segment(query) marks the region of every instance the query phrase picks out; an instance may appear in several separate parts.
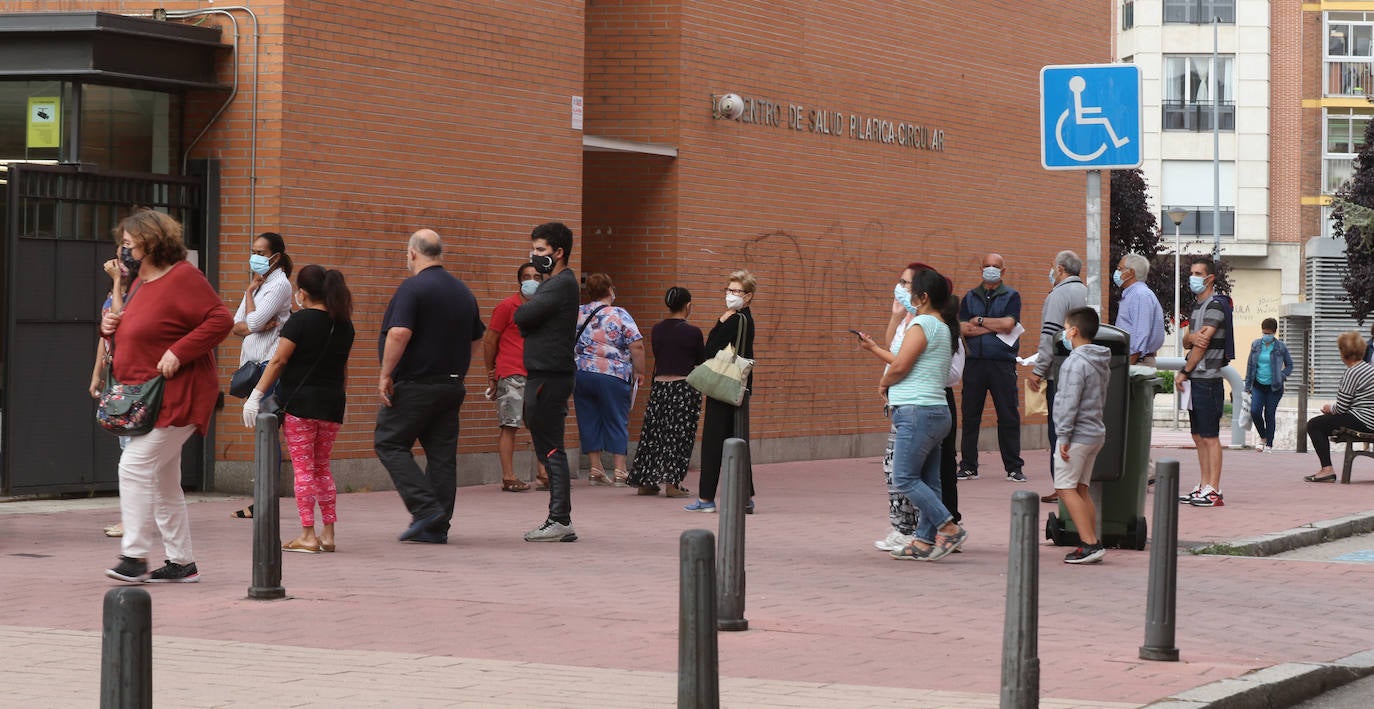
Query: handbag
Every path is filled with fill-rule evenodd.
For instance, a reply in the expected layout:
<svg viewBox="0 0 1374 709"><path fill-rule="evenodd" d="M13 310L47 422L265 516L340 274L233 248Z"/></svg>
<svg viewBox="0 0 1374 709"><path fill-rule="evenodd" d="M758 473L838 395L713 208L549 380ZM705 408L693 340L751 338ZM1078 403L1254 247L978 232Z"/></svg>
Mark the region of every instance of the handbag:
<svg viewBox="0 0 1374 709"><path fill-rule="evenodd" d="M164 378L160 375L139 384L124 384L117 381L112 374L112 359L107 364L106 385L100 396L96 414L97 422L106 430L116 435L131 436L146 434L154 428L158 418L162 401Z"/></svg>
<svg viewBox="0 0 1374 709"><path fill-rule="evenodd" d="M743 346L748 319L741 315L739 331L735 344L726 346L712 358L695 367L685 379L690 385L708 397L737 407L741 406L748 391L748 380L756 360L737 355Z"/></svg>
<svg viewBox="0 0 1374 709"><path fill-rule="evenodd" d="M232 376L229 387L229 394L238 398L245 399L249 397L259 381L268 363L267 361L257 362L250 361L242 365Z"/></svg>

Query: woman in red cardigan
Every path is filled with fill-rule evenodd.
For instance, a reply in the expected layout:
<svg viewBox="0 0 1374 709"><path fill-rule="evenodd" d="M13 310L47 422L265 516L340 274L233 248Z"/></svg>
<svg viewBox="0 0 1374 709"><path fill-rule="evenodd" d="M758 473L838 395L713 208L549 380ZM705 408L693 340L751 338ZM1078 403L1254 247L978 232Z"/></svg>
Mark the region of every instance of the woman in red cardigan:
<svg viewBox="0 0 1374 709"><path fill-rule="evenodd" d="M195 430L205 435L219 393L213 350L232 331L232 316L201 272L187 261L180 223L159 211L141 210L124 219L116 229L134 259L140 260L139 278L132 284L124 310L103 315L100 332L113 340L113 374L118 381L138 384L161 374L165 379L162 403L154 430L133 438L123 452L119 464L121 514L124 532L120 562L105 574L125 582L191 583L199 579L193 556L188 514L180 483L182 446ZM166 565L149 573L147 560L159 535L166 555Z"/></svg>

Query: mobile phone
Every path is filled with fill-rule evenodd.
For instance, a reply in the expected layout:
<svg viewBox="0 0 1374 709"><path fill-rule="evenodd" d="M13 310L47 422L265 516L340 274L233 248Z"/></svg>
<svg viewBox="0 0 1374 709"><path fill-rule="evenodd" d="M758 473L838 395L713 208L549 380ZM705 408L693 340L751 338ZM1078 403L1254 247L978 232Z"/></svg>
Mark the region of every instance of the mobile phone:
<svg viewBox="0 0 1374 709"><path fill-rule="evenodd" d="M848 329L848 333L849 332L853 334L857 337L861 339L862 339L863 335L861 332L855 329Z"/></svg>

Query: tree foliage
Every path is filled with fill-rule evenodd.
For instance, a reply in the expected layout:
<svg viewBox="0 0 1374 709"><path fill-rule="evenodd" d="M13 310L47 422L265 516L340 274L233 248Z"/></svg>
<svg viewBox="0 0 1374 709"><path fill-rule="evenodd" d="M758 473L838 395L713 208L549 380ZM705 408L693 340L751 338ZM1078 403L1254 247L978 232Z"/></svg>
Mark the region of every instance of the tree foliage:
<svg viewBox="0 0 1374 709"><path fill-rule="evenodd" d="M1366 129L1354 167L1354 174L1337 192L1333 200L1333 237L1346 239L1347 270L1343 279L1343 286L1354 317L1361 323L1374 309L1374 122L1370 122Z"/></svg>
<svg viewBox="0 0 1374 709"><path fill-rule="evenodd" d="M1152 265L1146 284L1166 307L1170 307L1173 300L1167 296L1173 287L1167 272L1161 273L1154 265L1162 249L1157 219L1149 205L1146 182L1140 169L1112 170L1110 185L1110 270L1114 270L1122 257L1128 253L1137 253L1149 259ZM1116 322L1122 290L1109 280L1109 322Z"/></svg>

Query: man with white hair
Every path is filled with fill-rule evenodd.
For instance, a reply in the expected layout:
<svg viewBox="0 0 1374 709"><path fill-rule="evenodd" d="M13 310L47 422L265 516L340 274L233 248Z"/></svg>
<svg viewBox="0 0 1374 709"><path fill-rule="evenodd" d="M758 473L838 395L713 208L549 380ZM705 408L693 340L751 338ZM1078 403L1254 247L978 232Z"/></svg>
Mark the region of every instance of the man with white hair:
<svg viewBox="0 0 1374 709"><path fill-rule="evenodd" d="M1150 264L1147 258L1138 254L1128 253L1121 258L1113 277L1114 283L1123 290L1119 305L1116 325L1130 336L1130 363L1155 367L1157 354L1165 342L1163 310L1157 298L1144 282L1148 275Z"/></svg>
<svg viewBox="0 0 1374 709"><path fill-rule="evenodd" d="M1088 306L1088 289L1079 276L1084 262L1074 251L1064 250L1057 253L1049 275L1053 287L1042 305L1042 320L1037 359L1029 379L1030 385L1038 391L1046 384L1046 398L1048 406L1047 427L1051 452L1050 461L1050 473L1053 480L1056 463L1057 434L1054 422L1053 402L1056 394L1055 380L1059 369L1053 366L1053 343L1060 338L1064 329L1063 325L1070 311ZM1043 502L1049 503L1058 501L1058 490L1041 498Z"/></svg>

